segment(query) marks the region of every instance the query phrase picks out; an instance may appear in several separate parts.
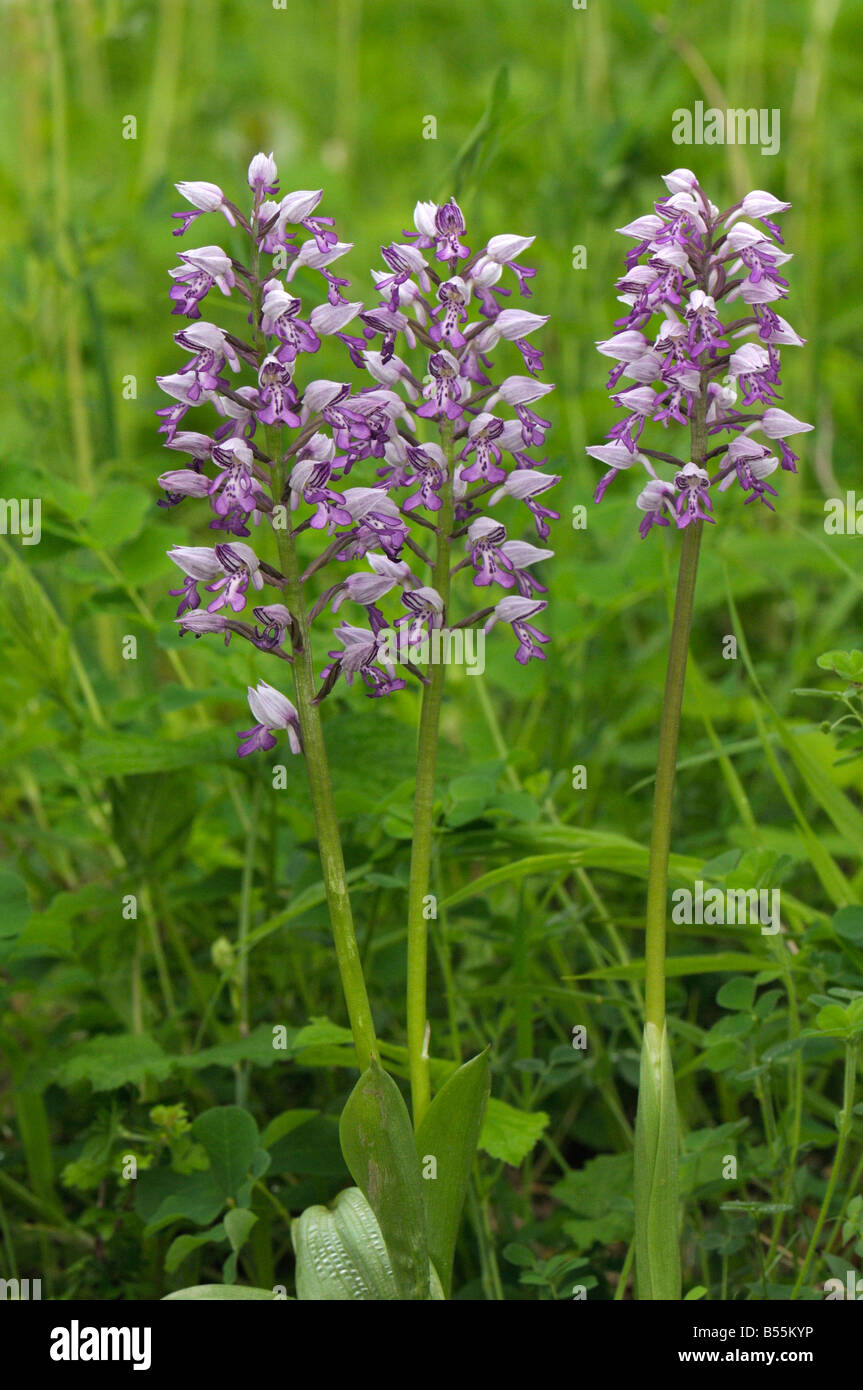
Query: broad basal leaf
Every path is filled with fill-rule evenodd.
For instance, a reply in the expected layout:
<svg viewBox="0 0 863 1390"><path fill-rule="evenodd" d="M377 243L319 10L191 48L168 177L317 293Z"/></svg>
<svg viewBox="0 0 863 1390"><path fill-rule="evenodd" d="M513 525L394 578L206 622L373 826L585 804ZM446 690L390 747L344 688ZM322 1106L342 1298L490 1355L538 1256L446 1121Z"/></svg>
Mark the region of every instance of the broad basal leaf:
<svg viewBox="0 0 863 1390"><path fill-rule="evenodd" d="M416 1133L415 1139L417 1156L420 1160L430 1256L446 1292L450 1290L453 1258L460 1220L490 1087L490 1055L485 1051L458 1069L433 1099Z"/></svg>
<svg viewBox="0 0 863 1390"><path fill-rule="evenodd" d="M412 1127L402 1095L395 1083L374 1060L358 1081L345 1106L340 1123L340 1139L344 1157L353 1178L367 1198L377 1218L390 1259L399 1299L425 1300L429 1297L428 1252L424 1201Z"/></svg>
<svg viewBox="0 0 863 1390"><path fill-rule="evenodd" d="M307 1208L292 1224L292 1238L296 1256L296 1290L299 1301L396 1301L401 1298L379 1224L367 1200L358 1188L350 1188L339 1193L332 1207L314 1206ZM443 1291L434 1269L429 1267L430 1299L443 1300Z"/></svg>

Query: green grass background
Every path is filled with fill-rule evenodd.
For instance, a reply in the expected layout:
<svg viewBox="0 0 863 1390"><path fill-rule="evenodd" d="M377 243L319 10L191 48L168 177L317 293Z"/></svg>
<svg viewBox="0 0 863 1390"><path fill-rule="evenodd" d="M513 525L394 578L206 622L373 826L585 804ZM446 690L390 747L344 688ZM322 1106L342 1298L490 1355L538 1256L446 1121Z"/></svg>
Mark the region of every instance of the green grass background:
<svg viewBox="0 0 863 1390"><path fill-rule="evenodd" d="M158 511L155 478L166 466L153 412L163 402L153 377L177 366L166 273L179 246L222 240L222 220L199 222L181 243L171 237L176 179L209 179L241 199L250 155L274 150L283 189L324 187L324 209L355 248L345 264L360 295L381 248L409 226L416 199L459 197L473 245L502 231L536 234L533 308L552 317L543 335L552 425L547 452L563 517L551 540L548 662L517 668L506 638L490 641L485 679L453 678L444 720L441 795L447 831L438 872L444 894L565 834L600 831L646 843L677 536L664 532L638 540L634 479L621 478L599 510L590 501L598 469L583 453L617 418L603 388L607 365L592 345L611 332L624 242L613 229L651 208L669 168L690 165L719 205L762 187L794 204L782 221L792 260L787 314L808 345L784 352L784 407L817 427L804 437L799 478L781 475L776 516L725 494L705 543L682 733L675 848L701 865L732 849L789 856L792 891L811 920L834 909L802 827L839 863L856 902L861 851L850 824L829 815L831 789L845 787L853 808L863 787L860 763L835 768L835 741L816 727L831 706L795 696L797 686L839 688L815 666L821 651L861 646L861 538L824 536L823 499L863 487L861 471L861 12L858 0L733 0L706 4L541 0L383 4L378 0L174 0L37 0L3 5L0 62L0 215L3 393L0 496L42 498L42 544L0 537L2 843L8 871L25 884L33 914L4 978L4 1029L13 1073L41 1096L58 1159L24 1139L4 1163L50 1197L96 1111L86 1087L59 1098L56 1068L62 1048L120 1031L160 1034L169 1048L190 1050L217 977L210 954L214 940L265 920L317 880L307 798L300 777L255 839L255 882L241 872L256 792L233 758L233 730L245 726L245 682L270 674L259 655L176 639L167 547L207 539L196 510ZM640 888L610 852L587 882L566 871L519 879L450 911L438 945L431 997L443 1054L493 1036L498 1058L497 1094L552 1111L557 1148L540 1161L559 1176L594 1152L626 1147L610 1052L603 1052L605 1095L538 1092L528 1063L565 1044L583 1004L560 976L621 959L599 926L612 918L625 958L639 955ZM358 691L333 697L326 713L352 866L376 854L379 883L364 883L357 905L381 1032L401 1040L402 902L414 697L369 705ZM254 1021L341 1014L319 906L251 958ZM782 150L770 159L753 147L674 147L671 113L694 104L780 109ZM799 817L767 760L743 659L723 659L723 638L733 630L732 595L764 693L790 721L817 772L813 783L769 735ZM325 1074L276 1097L271 1079L254 1095L262 1113L305 1099L333 1107L342 1092ZM117 902L130 883L150 901L158 938L123 921ZM679 983L674 1008L709 1027L713 994ZM692 1123L715 1120L720 1105L692 1098ZM190 1100L191 1109L226 1097L215 1080ZM202 989L175 975L185 950ZM571 790L572 765L587 766L587 790ZM594 999L610 1037L616 1004ZM568 524L576 505L588 505L587 530ZM22 906L9 879L9 931ZM213 1017L230 1034L225 990ZM124 636L137 637L137 660L123 660ZM84 1284L94 1296L110 1296L89 1271ZM574 248L586 248L586 268L573 269Z"/></svg>

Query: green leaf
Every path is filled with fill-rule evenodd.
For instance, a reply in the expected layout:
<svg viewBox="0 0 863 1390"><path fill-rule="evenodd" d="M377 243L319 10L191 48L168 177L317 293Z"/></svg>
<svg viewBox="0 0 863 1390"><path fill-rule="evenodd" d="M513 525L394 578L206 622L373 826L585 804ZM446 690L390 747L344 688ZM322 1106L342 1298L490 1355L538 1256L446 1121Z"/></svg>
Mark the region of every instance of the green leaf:
<svg viewBox="0 0 863 1390"><path fill-rule="evenodd" d="M166 1295L162 1301L285 1301L281 1298L277 1299L272 1290L236 1285L207 1284L194 1286Z"/></svg>
<svg viewBox="0 0 863 1390"><path fill-rule="evenodd" d="M179 1219L191 1220L200 1226L210 1225L230 1201L243 1209L249 1205L252 1184L269 1167L269 1156L260 1146L257 1126L252 1116L240 1106L222 1106L203 1112L194 1122L189 1131L190 1140L201 1145L209 1160L209 1167L206 1171L183 1175L157 1170L143 1175L136 1196L136 1206L147 1223L145 1233L150 1235Z"/></svg>
<svg viewBox="0 0 863 1390"><path fill-rule="evenodd" d="M81 755L82 762L92 774L98 777L116 777L166 771L174 769L205 766L209 763L228 760L229 750L222 729L201 731L182 739L172 740L145 735L131 734L103 736L84 743Z"/></svg>
<svg viewBox="0 0 863 1390"><path fill-rule="evenodd" d="M74 486L53 472L49 474L42 474L45 486L50 488L50 493L52 504L56 504L65 514L69 518L73 520L79 520L84 517L92 505L92 494L88 491Z"/></svg>
<svg viewBox="0 0 863 1390"><path fill-rule="evenodd" d="M25 928L30 917L30 905L26 883L16 874L6 871L0 871L0 961L5 960L14 948Z"/></svg>
<svg viewBox="0 0 863 1390"><path fill-rule="evenodd" d="M748 1036L756 1026L754 1018L750 1012L741 1009L736 1012L723 1015L707 1032L705 1036L705 1043L709 1046L728 1039Z"/></svg>
<svg viewBox="0 0 863 1390"><path fill-rule="evenodd" d="M718 992L716 998L719 1005L727 1009L741 1011L750 1011L753 1007L756 991L756 986L753 980L747 977L737 977L723 983Z"/></svg>
<svg viewBox="0 0 863 1390"><path fill-rule="evenodd" d="M521 1243L511 1242L504 1247L502 1253L507 1262L518 1267L533 1269L536 1264L536 1257L529 1247Z"/></svg>
<svg viewBox="0 0 863 1390"><path fill-rule="evenodd" d="M324 1017L314 1017L296 1034L293 1043L293 1052L298 1053L307 1048L312 1047L335 1045L342 1045L353 1037L348 1030Z"/></svg>
<svg viewBox="0 0 863 1390"><path fill-rule="evenodd" d="M146 1035L126 1034L101 1034L93 1037L71 1049L69 1055L61 1061L55 1072L55 1078L59 1085L70 1086L86 1080L90 1082L94 1091L114 1090L125 1084L139 1084L147 1077L162 1079L170 1073L173 1063L155 1040Z"/></svg>
<svg viewBox="0 0 863 1390"><path fill-rule="evenodd" d="M273 1044L273 1027L264 1023L255 1028L245 1037L237 1038L225 1043L216 1045L191 1054L178 1056L173 1060L177 1068L199 1070L209 1067L233 1068L239 1061L250 1061L254 1066L268 1067L288 1057L289 1051L275 1048ZM287 1035L290 1040L290 1028Z"/></svg>
<svg viewBox="0 0 863 1390"><path fill-rule="evenodd" d="M393 1079L373 1060L369 1068L361 1075L344 1108L340 1123L340 1139L344 1157L352 1176L368 1200L379 1223L392 1266L399 1299L424 1300L429 1298L428 1251L422 1182L411 1123L403 1097Z"/></svg>
<svg viewBox="0 0 863 1390"><path fill-rule="evenodd" d="M70 956L74 954L74 939L73 926L82 924L91 913L103 920L109 911L116 908L117 888L100 883L92 883L78 886L74 892L61 892L56 894L45 911L32 913L26 928L15 947L12 959L17 959L47 955Z"/></svg>
<svg viewBox="0 0 863 1390"><path fill-rule="evenodd" d="M101 488L85 519L85 535L88 543L98 548L112 549L134 538L142 528L144 518L153 502L150 490L137 484L119 482Z"/></svg>
<svg viewBox="0 0 863 1390"><path fill-rule="evenodd" d="M519 1166L536 1145L549 1123L549 1116L544 1112L530 1112L521 1110L491 1096L487 1103L478 1146L493 1158L514 1166Z"/></svg>
<svg viewBox="0 0 863 1390"><path fill-rule="evenodd" d="M188 1220L201 1227L206 1227L216 1220L225 1205L225 1197L209 1170L191 1175L180 1175L164 1169L156 1169L139 1176L135 1198L135 1208L146 1223L143 1235L150 1236L179 1220Z"/></svg>
<svg viewBox="0 0 863 1390"><path fill-rule="evenodd" d="M706 1068L713 1073L719 1073L733 1068L738 1062L742 1060L744 1055L739 1043L733 1039L721 1042L711 1047L705 1052L703 1060Z"/></svg>
<svg viewBox="0 0 863 1390"><path fill-rule="evenodd" d="M49 1206L60 1206L54 1184L54 1161L48 1112L43 1095L36 1091L28 1091L19 1085L12 1088L12 1099L19 1133L27 1164L28 1184L34 1195Z"/></svg>
<svg viewBox="0 0 863 1390"><path fill-rule="evenodd" d="M508 863L475 878L442 901L440 907L449 908L469 899L482 896L491 888L503 883L508 883L532 875L540 875L545 876L558 869L571 867L575 862L575 855L573 851L569 850L551 854L535 855Z"/></svg>
<svg viewBox="0 0 863 1390"><path fill-rule="evenodd" d="M256 1214L246 1208L232 1208L226 1215L223 1223L224 1229L233 1251L237 1252L241 1249L259 1218Z"/></svg>
<svg viewBox="0 0 863 1390"><path fill-rule="evenodd" d="M278 1115L268 1124L261 1138L261 1145L268 1150L272 1150L273 1146L281 1139L317 1116L319 1112L313 1109L293 1108Z"/></svg>
<svg viewBox="0 0 863 1390"><path fill-rule="evenodd" d="M448 1296L451 1288L452 1266L459 1225L490 1087L490 1060L488 1049L458 1069L433 1099L415 1135L416 1152L422 1166L431 1157L435 1159L435 1175L423 1178L429 1254Z"/></svg>
<svg viewBox="0 0 863 1390"><path fill-rule="evenodd" d="M343 1301L353 1299L383 1301L399 1299L380 1227L368 1202L358 1188L350 1188L339 1193L331 1209L323 1206L310 1206L292 1224L292 1239L296 1256L296 1290L299 1301Z"/></svg>
<svg viewBox="0 0 863 1390"><path fill-rule="evenodd" d="M669 956L666 961L666 974L669 978L698 974L731 972L744 970L756 972L774 968L776 963L760 955L729 951L709 954ZM639 980L645 977L645 960L641 958L627 963L603 968L577 975L562 978L578 980Z"/></svg>
<svg viewBox="0 0 863 1390"><path fill-rule="evenodd" d="M0 939L13 938L19 936L26 925L30 915L30 906L26 883L16 874L3 870L0 874Z"/></svg>
<svg viewBox="0 0 863 1390"><path fill-rule="evenodd" d="M762 1202L737 1200L720 1203L720 1210L727 1212L742 1213L763 1217L781 1214L786 1214L795 1210L793 1204Z"/></svg>
<svg viewBox="0 0 863 1390"><path fill-rule="evenodd" d="M134 868L143 865L165 872L181 857L194 822L197 805L196 781L183 772L166 773L161 771L125 777L111 783L112 821L114 836L128 863Z"/></svg>
<svg viewBox="0 0 863 1390"><path fill-rule="evenodd" d="M755 1002L754 1011L758 1019L763 1020L767 1018L783 995L783 991L779 989L765 991Z"/></svg>
<svg viewBox="0 0 863 1390"><path fill-rule="evenodd" d="M297 1175L314 1175L346 1179L348 1175L340 1146L338 1121L331 1116L305 1112L306 1120L283 1135L270 1145L270 1170L274 1173L291 1173Z"/></svg>
<svg viewBox="0 0 863 1390"><path fill-rule="evenodd" d="M39 672L46 688L57 691L68 687L69 637L67 628L62 624L46 592L33 573L14 555L4 559L5 571L0 582L0 609L8 636L26 653L33 669ZM7 648L4 654L8 662L11 653Z"/></svg>
<svg viewBox="0 0 863 1390"><path fill-rule="evenodd" d="M844 1037L849 1031L851 1021L847 1010L836 1004L830 1004L819 1011L816 1016L815 1022L818 1029L831 1036Z"/></svg>
<svg viewBox="0 0 863 1390"><path fill-rule="evenodd" d="M578 1252L587 1251L595 1244L607 1245L624 1240L629 1244L633 1229L633 1159L631 1153L618 1154L601 1154L587 1161L580 1169L569 1171L553 1188L552 1195L575 1214L575 1218L564 1222L564 1229Z"/></svg>
<svg viewBox="0 0 863 1390"><path fill-rule="evenodd" d="M497 69L494 77L488 104L482 116L459 150L451 167L440 200L450 196L463 197L465 186L470 187L480 183L482 174L496 146L498 135L508 109L509 77L508 67L504 64Z"/></svg>
<svg viewBox="0 0 863 1390"><path fill-rule="evenodd" d="M172 1241L165 1256L165 1271L172 1274L191 1253L205 1245L212 1243L223 1243L227 1238L224 1223L219 1224L199 1234L184 1234L177 1237Z"/></svg>
<svg viewBox="0 0 863 1390"><path fill-rule="evenodd" d="M231 1251L223 1266L223 1276L226 1284L234 1285L236 1279L239 1253L258 1219L257 1215L244 1207L236 1207L227 1212L223 1222L231 1247Z"/></svg>
<svg viewBox="0 0 863 1390"><path fill-rule="evenodd" d="M863 907L850 906L837 911L832 918L832 923L837 935L857 946L863 947Z"/></svg>
<svg viewBox="0 0 863 1390"><path fill-rule="evenodd" d="M823 654L817 658L817 664L819 668L833 671L843 679L855 682L863 682L863 652L856 649L851 651L833 650Z"/></svg>
<svg viewBox="0 0 863 1390"><path fill-rule="evenodd" d="M648 1023L645 1027L640 1066L639 1094L634 1147L635 1236L637 1289L639 1301L679 1301L681 1297L681 1274L678 1227L678 1120L671 1057L665 1025L660 1035L655 1025Z"/></svg>
<svg viewBox="0 0 863 1390"><path fill-rule="evenodd" d="M296 1258L296 1292L299 1301L395 1301L400 1299L389 1256L377 1219L363 1193L353 1187L340 1192L331 1208L316 1205L308 1208L293 1222L291 1232ZM445 1297L434 1269L429 1266L430 1299L439 1301Z"/></svg>
<svg viewBox="0 0 863 1390"><path fill-rule="evenodd" d="M191 1138L202 1145L210 1159L210 1175L215 1186L226 1198L231 1197L242 1203L250 1172L254 1167L260 1148L258 1129L253 1117L241 1107L229 1105L210 1109L198 1116L191 1128Z"/></svg>

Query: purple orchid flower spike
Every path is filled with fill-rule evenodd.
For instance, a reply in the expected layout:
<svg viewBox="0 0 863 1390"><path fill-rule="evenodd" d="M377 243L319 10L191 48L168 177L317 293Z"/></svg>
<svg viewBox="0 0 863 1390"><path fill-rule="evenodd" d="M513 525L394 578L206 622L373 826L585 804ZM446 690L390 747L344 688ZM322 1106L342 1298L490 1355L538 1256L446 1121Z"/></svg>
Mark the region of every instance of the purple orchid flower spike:
<svg viewBox="0 0 863 1390"><path fill-rule="evenodd" d="M518 534L531 521L541 541L558 515L544 495L560 481L531 451L543 445L550 423L536 407L553 388L540 380L543 357L534 340L548 317L510 304L514 290L529 299L536 271L522 262L534 238L505 231L472 251L464 215L456 201L416 203L413 232L381 248L382 267L371 272L377 300L367 306L351 298L336 265L351 248L320 209L322 191L299 189L282 195L274 155L260 152L247 167L252 207L245 213L215 183L183 182L176 186L192 210L178 215L177 237L213 214L237 245L208 244L182 251L171 275L171 312L187 321L174 338L186 364L157 379L169 402L158 412L159 430L177 465L162 473L163 505L173 510L192 499L206 505L215 545L175 545L168 554L183 576L175 622L182 635L248 642L261 659L290 665L296 702L262 679L247 694L254 725L238 734L238 755L270 754L285 733L289 750L305 759L337 956L361 1069L378 1053L354 929L319 705L341 684L384 699L416 682L421 688L412 858L408 891L408 1054L414 1117L418 1124L430 1099L425 1000L426 917L435 806L435 763L446 664L463 659L471 675L483 673L485 636L498 624L510 628L518 664L545 659L549 638L534 623L548 605L538 569L554 553ZM763 395L772 385L772 346L761 337L764 353L744 362L747 389ZM776 285L779 264L746 245L750 276ZM344 367L326 378L314 364L326 340L345 349ZM314 626L336 611L340 615L324 662ZM736 459L754 494L767 475L758 458ZM227 329L212 320L221 295L242 310ZM188 428L191 410L202 410L210 424ZM676 383L668 380L667 410L677 409ZM669 260L668 285L683 272ZM650 395L643 371L632 384Z"/></svg>
<svg viewBox="0 0 863 1390"><path fill-rule="evenodd" d="M281 193L274 156L261 152L248 165L252 207L244 212L215 182L185 181L175 185L192 210L178 215L177 236L213 213L250 252L211 243L182 251L172 275L172 312L187 319L174 341L187 354L184 366L157 379L171 403L158 412L166 447L187 458L161 474L165 506L175 508L190 499L209 505L209 530L223 533L213 545L176 546L168 553L183 575L176 621L182 633L244 639L264 655L295 664L309 641L291 589L329 568L322 591L308 606L308 625L317 622L329 607L351 615L338 625L316 698L357 677L371 699L405 688L407 675L429 682L414 658L434 633L452 623L452 579L468 568L467 596L494 587L510 593L510 607L481 609L458 623L484 633L500 620L512 627L518 662L543 658L545 639L529 621L546 606L536 567L554 553L520 538L509 517L492 515L503 502L523 504L542 541L558 516L543 495L559 481L530 452L543 444L550 423L536 407L553 388L539 379L542 357L531 341L547 317L506 304L513 290L530 297L535 272L521 261L534 238L505 232L473 252L468 244L464 214L456 202L416 204L413 232L382 248L383 270L372 272L379 303L366 306L351 300L333 266L350 248L321 210L321 189ZM295 734L301 714L265 682L249 697L256 727L241 736L240 756L272 749L279 728ZM246 332L203 318L212 289L241 303L250 324ZM317 549L298 581L283 570L280 530L302 545L317 537ZM327 337L347 349L344 375L332 381L309 369ZM739 457L752 493L767 475L759 459ZM491 357L499 349L528 370L497 373ZM744 363L752 389L770 367L758 357ZM186 429L190 410L210 412L210 427ZM468 549L464 560L451 553L461 538Z"/></svg>
<svg viewBox="0 0 863 1390"><path fill-rule="evenodd" d="M636 462L650 474L636 504L643 513L639 531L644 538L653 527L672 524L683 530L695 520L714 522L714 495L739 486L747 504L757 500L772 510L776 491L766 480L777 468L796 472L797 456L784 440L812 428L781 409L780 348L805 342L774 307L788 295L788 281L780 271L790 259L774 219L791 205L759 189L722 212L708 198L692 171L679 169L664 177L668 194L656 203L654 212L618 229L636 242L618 286L628 313L615 324L615 332L596 347L614 363L606 386L623 416L608 432L608 445L588 447L587 453L609 466L596 491L598 502L619 473ZM679 458L646 444L653 426L691 425L702 415L705 436L700 458ZM778 442L778 459L756 437ZM656 464L673 469L667 481L657 478Z"/></svg>

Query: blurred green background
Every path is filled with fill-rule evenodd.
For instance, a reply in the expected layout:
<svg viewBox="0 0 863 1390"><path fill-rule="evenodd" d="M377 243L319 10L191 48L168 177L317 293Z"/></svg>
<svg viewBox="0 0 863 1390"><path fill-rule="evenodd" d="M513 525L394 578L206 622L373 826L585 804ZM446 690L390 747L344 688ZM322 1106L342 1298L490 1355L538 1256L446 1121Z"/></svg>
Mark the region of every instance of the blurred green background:
<svg viewBox="0 0 863 1390"><path fill-rule="evenodd" d="M134 616L103 563L74 549L47 480L81 489L100 502L91 522L159 622L169 616L162 553L179 526L153 508L153 478L165 465L151 411L162 402L152 377L177 365L167 301L167 269L181 245L170 234L175 179L209 179L240 195L250 152L274 149L285 188L324 186L326 208L356 249L345 264L361 294L380 245L410 224L415 199L458 194L476 240L502 229L534 233L538 276L532 308L553 315L544 339L554 425L549 457L563 476L563 512L589 498L598 472L582 448L603 438L615 414L602 391L605 364L591 344L610 332L624 240L612 232L663 192L658 176L679 163L692 164L718 204L761 186L794 203L783 224L794 257L788 314L809 345L786 355L784 404L815 424L799 483L784 476L778 518L728 503L711 544L699 601L704 609L719 601L715 567L726 561L769 621L765 638L790 665L825 616L818 585L839 586L836 620L853 614L843 559L855 567L855 545L801 540L792 525L818 524L823 496L855 485L858 446L859 262L860 62L856 3L607 4L594 0L578 11L564 0L485 4L292 3L282 11L267 1L39 2L4 5L1 194L6 382L2 451L2 495L30 496L34 476L43 477L43 545L24 556L79 626L84 651L101 635L104 659L127 685L113 628L93 624L96 613ZM522 693L564 679L568 736L582 751L650 729L637 714L638 686L624 675L608 687L605 661L625 667L646 656L640 640L661 615L665 536L633 541L632 485L623 482L582 534L559 525L553 574L554 671L518 673ZM675 147L671 142L672 111L695 102L781 109L782 151L772 159L749 147ZM572 269L573 247L586 247L587 268ZM436 117L437 139L422 138L428 115ZM137 139L123 139L126 117L136 118ZM615 703L614 733L604 728L609 698ZM137 400L123 398L128 375L137 382Z"/></svg>
<svg viewBox="0 0 863 1390"><path fill-rule="evenodd" d="M704 547L693 646L696 661L684 708L676 848L703 861L753 842L715 759L716 738L730 750L766 848L793 861L793 891L817 913L829 906L760 742L742 662L722 659L733 593L765 691L789 718L828 783L863 790L859 762L836 769L833 738L816 730L829 705L802 704L794 688L832 684L815 665L824 649L862 646L860 537L824 537L823 500L860 486L862 56L859 0L736 0L713 4L532 0L385 4L380 0L214 0L5 0L0 60L3 424L0 446L0 496L43 498L40 546L0 536L2 847L34 910L7 962L4 1026L16 1076L72 1087L68 1104L48 1090L50 1124L66 1160L94 1114L93 1099L57 1071L57 1050L125 1028L189 1049L217 978L210 951L244 911L260 922L318 877L302 777L252 844L260 873L250 886L242 869L257 793L234 757L233 731L246 723L244 684L270 673L259 655L176 638L168 546L208 541L201 514L157 510L155 478L166 466L153 412L163 401L153 377L177 367L166 275L179 247L224 240L223 222L198 223L182 242L171 238L175 180L212 180L241 202L251 154L274 150L283 189L324 187L324 208L355 249L342 265L361 296L380 249L409 227L416 199L459 197L473 246L500 231L536 234L532 309L552 315L545 334L550 466L562 475L549 581L549 661L517 668L507 639L490 640L484 681L453 676L444 720L442 881L506 860L508 827L559 824L646 839L676 535L638 537L634 479L622 478L594 511L597 468L583 453L618 417L603 388L607 365L592 344L611 333L625 242L613 230L651 207L668 169L687 164L720 206L762 187L794 204L782 223L792 260L787 315L808 345L785 351L783 406L817 428L804 438L799 478L782 474L776 516L724 495ZM542 882L454 910L431 987L434 1015L498 1045L500 1093L532 1104L531 1068L505 1073L506 1058L533 1061L580 1017L559 975L593 958L584 941L608 907L623 929L639 925L641 884L598 867L598 885L559 902ZM357 909L381 1031L400 1038L401 902L416 704L410 695L373 705L342 690L326 708L339 802L354 865L372 848L384 867L361 890ZM254 1019L341 1018L321 909L314 904L265 958L253 957ZM781 110L781 152L768 158L749 146L674 147L671 113L694 104ZM569 1158L623 1142L613 1106L589 1096L578 1116L550 1101ZM793 781L805 813L838 858L848 851L805 785ZM150 906L147 928L122 922L117 902L133 880ZM9 937L25 910L9 886ZM571 790L572 765L588 767L587 790ZM588 505L587 530L570 527L572 507ZM137 660L123 660L124 636L137 636Z"/></svg>

